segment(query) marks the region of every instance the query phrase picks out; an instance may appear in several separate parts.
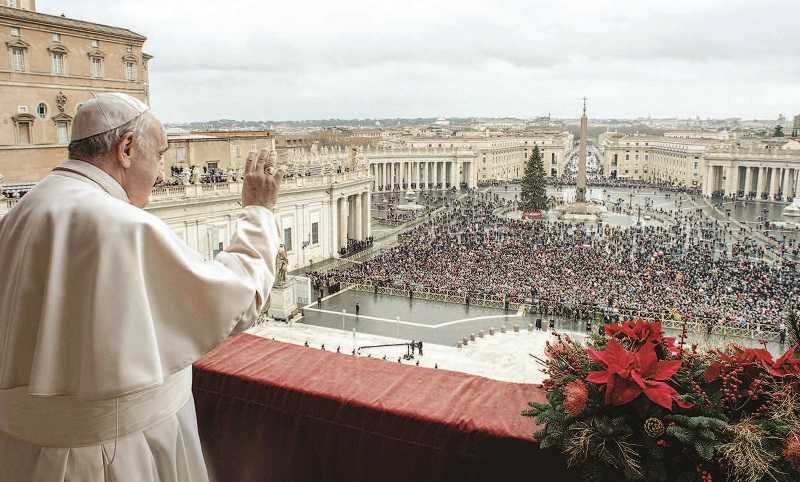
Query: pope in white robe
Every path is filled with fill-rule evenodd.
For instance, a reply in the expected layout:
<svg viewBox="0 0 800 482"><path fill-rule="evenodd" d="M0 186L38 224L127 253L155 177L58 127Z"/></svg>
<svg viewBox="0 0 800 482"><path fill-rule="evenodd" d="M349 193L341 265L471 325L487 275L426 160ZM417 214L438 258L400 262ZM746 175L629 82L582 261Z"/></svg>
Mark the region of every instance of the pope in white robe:
<svg viewBox="0 0 800 482"><path fill-rule="evenodd" d="M274 282L278 235L272 212L282 172L273 168L269 153L248 156L243 191L243 209L227 248L208 262L178 239L162 221L144 210L153 183L160 173L161 156L168 146L162 126L141 102L121 94L103 94L82 106L74 120L70 152L87 160L69 159L40 181L0 222L0 482L111 481L208 481L199 440L191 388L191 364L233 332L247 327L259 314Z"/></svg>

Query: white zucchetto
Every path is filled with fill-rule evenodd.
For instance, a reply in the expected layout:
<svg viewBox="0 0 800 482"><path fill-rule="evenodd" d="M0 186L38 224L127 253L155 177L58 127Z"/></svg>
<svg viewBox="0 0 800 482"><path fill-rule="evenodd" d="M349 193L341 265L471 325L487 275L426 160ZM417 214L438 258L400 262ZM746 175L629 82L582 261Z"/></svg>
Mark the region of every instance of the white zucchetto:
<svg viewBox="0 0 800 482"><path fill-rule="evenodd" d="M148 106L139 100L129 95L120 93L101 94L81 105L72 124L71 141L77 141L113 130L135 119L150 109Z"/></svg>

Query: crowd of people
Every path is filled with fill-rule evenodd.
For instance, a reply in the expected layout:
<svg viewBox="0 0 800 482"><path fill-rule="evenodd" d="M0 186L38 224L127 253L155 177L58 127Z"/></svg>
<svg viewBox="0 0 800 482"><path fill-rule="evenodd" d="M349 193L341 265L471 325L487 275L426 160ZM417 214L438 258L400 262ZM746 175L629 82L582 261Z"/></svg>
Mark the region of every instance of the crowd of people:
<svg viewBox="0 0 800 482"><path fill-rule="evenodd" d="M234 182L241 179L241 175L238 175L232 168L225 171L217 167L199 167L194 165L187 168L180 166L170 166L170 175L164 179L156 183L155 187L174 186L190 184L210 184L217 183Z"/></svg>
<svg viewBox="0 0 800 482"><path fill-rule="evenodd" d="M340 249L339 252L340 256L343 257L351 256L357 253L365 250L370 248L374 243L374 238L370 236L363 240L348 239L346 246Z"/></svg>
<svg viewBox="0 0 800 482"><path fill-rule="evenodd" d="M689 188L681 186L677 186L665 181L657 181L637 180L599 176L589 176L586 183L591 186L610 188L626 188L654 190L665 192L677 192L689 194L700 195L701 193L700 188ZM560 187L576 185L576 176L572 175L565 175L558 177L547 177L545 184Z"/></svg>
<svg viewBox="0 0 800 482"><path fill-rule="evenodd" d="M536 305L538 311L559 314L611 310L661 318L671 316L685 317L710 324L724 323L745 328L776 330L794 300L800 299L800 276L797 264L787 258L775 264L763 260L763 248L753 241L741 239L724 223L705 217L700 210L667 212L674 222L671 226L603 226L601 232L592 227L558 222L529 222L497 216L494 211L510 202L482 194L451 202L446 212L399 236L399 245L361 264L340 269L326 275L337 281L443 292L464 297L465 301L483 296Z"/></svg>

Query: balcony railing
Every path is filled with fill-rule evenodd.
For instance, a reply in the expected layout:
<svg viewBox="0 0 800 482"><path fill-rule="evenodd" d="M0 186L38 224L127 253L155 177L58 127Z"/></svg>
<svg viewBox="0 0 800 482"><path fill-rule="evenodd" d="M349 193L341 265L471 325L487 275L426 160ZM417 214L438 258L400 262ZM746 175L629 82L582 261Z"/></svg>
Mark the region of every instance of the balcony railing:
<svg viewBox="0 0 800 482"><path fill-rule="evenodd" d="M240 195L242 190L242 182L224 182L220 183L194 184L170 186L159 186L152 189L150 201L154 203L196 198L204 198L218 196L225 196L236 197ZM311 188L316 188L331 185L363 180L371 180L370 171L366 168L337 174L322 175L305 177L293 177L284 179L281 188L281 192L291 192ZM7 199L0 199L0 216L5 214L16 205L19 199Z"/></svg>
<svg viewBox="0 0 800 482"><path fill-rule="evenodd" d="M220 196L236 196L241 194L242 188L242 182L233 182L211 183L153 187L151 195L151 202L159 202L193 198ZM335 174L304 177L285 178L281 187L281 192L288 192L310 188L314 188L360 180L370 180L368 169L362 169L357 171Z"/></svg>

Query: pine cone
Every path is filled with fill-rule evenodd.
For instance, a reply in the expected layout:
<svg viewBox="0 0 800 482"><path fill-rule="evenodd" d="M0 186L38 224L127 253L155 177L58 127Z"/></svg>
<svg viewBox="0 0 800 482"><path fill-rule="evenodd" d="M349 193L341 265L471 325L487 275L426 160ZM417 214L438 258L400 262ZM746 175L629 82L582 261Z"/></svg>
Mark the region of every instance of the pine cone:
<svg viewBox="0 0 800 482"><path fill-rule="evenodd" d="M656 418L651 418L647 419L644 423L644 430L647 435L652 438L659 438L663 435L665 431L665 427L662 421Z"/></svg>

